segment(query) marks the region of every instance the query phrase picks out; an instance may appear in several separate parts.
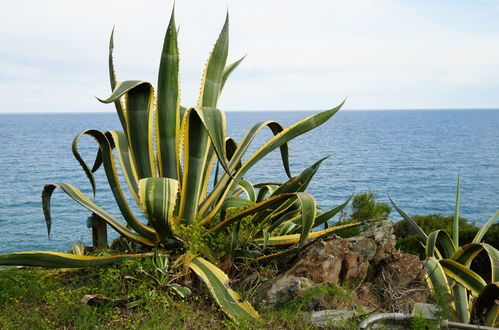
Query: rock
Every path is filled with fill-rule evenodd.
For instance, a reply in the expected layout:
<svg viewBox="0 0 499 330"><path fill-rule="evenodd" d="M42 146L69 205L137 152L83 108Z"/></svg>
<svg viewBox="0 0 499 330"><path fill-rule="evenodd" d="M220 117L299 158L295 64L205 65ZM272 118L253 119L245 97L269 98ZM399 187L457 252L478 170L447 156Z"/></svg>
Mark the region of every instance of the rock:
<svg viewBox="0 0 499 330"><path fill-rule="evenodd" d="M273 305L280 305L291 300L296 297L301 295L308 289L313 288L313 283L310 279L303 277L298 277L290 275L285 275L280 277L275 281L272 284L270 288L267 293L267 303Z"/></svg>
<svg viewBox="0 0 499 330"><path fill-rule="evenodd" d="M358 240L351 244L352 250L360 254L360 255L364 260L368 261L372 260L375 256L377 251L377 245L374 239L368 238L363 238L365 239Z"/></svg>
<svg viewBox="0 0 499 330"><path fill-rule="evenodd" d="M383 221L373 225L360 235L346 239L334 236L313 241L296 256L281 265L282 273L276 279L271 279L260 287L259 294L260 302L275 305L280 305L298 296L302 296L304 291L319 286L326 286L325 290L319 287L317 291L317 297L307 297L309 310L326 309L342 309L355 308L360 306L390 312L410 312L415 302L425 302L428 296L424 278L426 274L422 265L417 256L400 253L395 247L395 239L391 222ZM355 287L345 300L340 291L326 290L345 283L348 287Z"/></svg>
<svg viewBox="0 0 499 330"><path fill-rule="evenodd" d="M290 275L310 278L314 283L326 285L336 283L341 280L352 285L360 283L366 276L369 264L361 258L360 254L350 250L348 240L338 238L330 241L324 241L320 240L313 243L299 256L299 260L285 273Z"/></svg>
<svg viewBox="0 0 499 330"><path fill-rule="evenodd" d="M334 324L347 322L354 317L358 316L361 313L351 310L325 310L321 311L313 312L311 315L310 323L316 326L329 326Z"/></svg>
<svg viewBox="0 0 499 330"><path fill-rule="evenodd" d="M368 262L363 260L359 254L355 252L344 253L342 264L342 270L340 278L344 283L352 285L358 285L363 281L367 274L369 266Z"/></svg>
<svg viewBox="0 0 499 330"><path fill-rule="evenodd" d="M439 310L437 306L433 304L423 303L416 303L413 308L412 315L415 316L421 316L427 319L437 319L437 317Z"/></svg>

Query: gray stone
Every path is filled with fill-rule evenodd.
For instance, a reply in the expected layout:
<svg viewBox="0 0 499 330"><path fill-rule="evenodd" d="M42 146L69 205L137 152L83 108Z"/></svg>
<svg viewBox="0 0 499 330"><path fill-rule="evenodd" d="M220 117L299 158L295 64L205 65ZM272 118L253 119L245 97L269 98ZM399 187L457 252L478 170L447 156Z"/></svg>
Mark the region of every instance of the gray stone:
<svg viewBox="0 0 499 330"><path fill-rule="evenodd" d="M340 323L346 322L350 319L360 314L359 312L351 310L324 310L322 311L313 312L311 315L310 323L317 326L323 326L334 325Z"/></svg>
<svg viewBox="0 0 499 330"><path fill-rule="evenodd" d="M421 316L427 319L437 319L436 315L438 312L438 308L436 305L425 303L415 303L412 313L413 316Z"/></svg>
<svg viewBox="0 0 499 330"><path fill-rule="evenodd" d="M352 243L352 250L358 253L359 253L363 260L368 261L372 260L375 256L377 251L377 245L373 238L364 238Z"/></svg>
<svg viewBox="0 0 499 330"><path fill-rule="evenodd" d="M314 286L313 282L309 279L304 277L298 277L290 275L286 275L279 278L274 282L270 288L267 293L267 303L274 305L279 305L287 302L300 295L305 291L313 287Z"/></svg>

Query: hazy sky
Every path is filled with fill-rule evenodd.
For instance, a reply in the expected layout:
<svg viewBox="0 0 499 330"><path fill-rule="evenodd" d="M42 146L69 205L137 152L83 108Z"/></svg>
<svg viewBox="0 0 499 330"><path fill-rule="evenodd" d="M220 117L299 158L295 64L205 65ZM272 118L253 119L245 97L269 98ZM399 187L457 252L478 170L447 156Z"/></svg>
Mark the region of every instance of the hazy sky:
<svg viewBox="0 0 499 330"><path fill-rule="evenodd" d="M229 80L219 105L223 110L318 110L333 107L347 97L346 109L469 108L499 108L499 1L467 0L369 0L279 1L275 0L231 1L196 1L176 0L176 19L180 32L182 105L193 105L197 100L202 69L223 22L228 7L230 17L230 62L246 54L247 58ZM4 1L0 1L0 112L70 112L113 111L113 106L100 104L93 96L107 97L109 93L107 70L107 45L112 26L116 25L115 58L119 80L140 79L156 83L159 56L173 1L27 1Z"/></svg>

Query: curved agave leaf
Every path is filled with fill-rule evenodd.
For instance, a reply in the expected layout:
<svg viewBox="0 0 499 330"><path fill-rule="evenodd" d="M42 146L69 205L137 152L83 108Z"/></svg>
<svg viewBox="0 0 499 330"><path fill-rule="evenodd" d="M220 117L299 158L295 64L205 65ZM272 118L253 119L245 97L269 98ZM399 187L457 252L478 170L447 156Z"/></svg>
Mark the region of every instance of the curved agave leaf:
<svg viewBox="0 0 499 330"><path fill-rule="evenodd" d="M231 137L227 137L225 142L227 159L228 161L232 160L233 157L235 152L236 151L238 146L236 141L232 138Z"/></svg>
<svg viewBox="0 0 499 330"><path fill-rule="evenodd" d="M233 139L229 137L227 137L225 143L227 160L230 161L232 158L237 148L237 142ZM215 172L213 183L213 188L214 186L215 188L219 181L219 167L220 163L218 162L216 167ZM236 171L241 165L240 163L236 166Z"/></svg>
<svg viewBox="0 0 499 330"><path fill-rule="evenodd" d="M333 227L323 230L309 233L308 238L319 238L327 235L337 231L351 228L363 225L372 221L361 221L363 222L353 223ZM301 234L290 234L292 235L287 235L271 237L268 242L268 246L291 245L300 242ZM259 238L254 241L260 245L263 245L263 239Z"/></svg>
<svg viewBox="0 0 499 330"><path fill-rule="evenodd" d="M285 129L278 122L272 121L266 121L254 125L253 127L249 129L233 153L229 163L229 169L231 173L239 171L241 167L242 158L256 136L263 128L268 127L272 131L274 135L278 134ZM220 201L222 197L222 195L226 188L233 178L226 174L218 180L214 188L206 200L201 203L200 208L200 214L205 215L210 207ZM289 173L289 157L287 144L285 143L280 147L281 157L286 173ZM209 219L205 219L203 223L208 222L211 218Z"/></svg>
<svg viewBox="0 0 499 330"><path fill-rule="evenodd" d="M301 216L299 208L298 210L292 210L280 216L277 220L273 221L271 225L269 226L268 231L271 232L278 228L282 223L288 222L297 221Z"/></svg>
<svg viewBox="0 0 499 330"><path fill-rule="evenodd" d="M499 281L499 251L492 246L488 244L482 243L469 243L459 248L451 258L453 260L465 266L465 267L469 267L472 261L481 251L485 250L489 256L491 267L491 276L492 282Z"/></svg>
<svg viewBox="0 0 499 330"><path fill-rule="evenodd" d="M188 266L204 281L215 300L228 316L236 321L252 321L257 320L261 317L259 315L249 302L246 301L242 302L238 294L230 288L228 284L230 280L224 272L212 264L201 257L196 257Z"/></svg>
<svg viewBox="0 0 499 330"><path fill-rule="evenodd" d="M272 195L273 193L282 183L264 183L266 184L255 185L255 187L259 189L257 197L257 202L259 202L265 199L267 195Z"/></svg>
<svg viewBox="0 0 499 330"><path fill-rule="evenodd" d="M471 270L451 259L443 259L439 261L446 275L453 279L464 286L467 289L471 291L473 295L477 296L482 289L486 286L486 282L477 274Z"/></svg>
<svg viewBox="0 0 499 330"><path fill-rule="evenodd" d="M441 254L437 248L437 242L442 247L443 251L443 256L446 258L450 258L454 254L456 250L456 246L455 246L453 241L445 230L437 230L429 234L426 244L426 257L435 257L435 254L437 254L439 258Z"/></svg>
<svg viewBox="0 0 499 330"><path fill-rule="evenodd" d="M328 211L322 213L317 216L316 215L315 221L313 227L315 228L325 223L332 218L346 207L352 198L353 198L354 194L352 193L348 199L345 202L338 206Z"/></svg>
<svg viewBox="0 0 499 330"><path fill-rule="evenodd" d="M288 256L293 255L299 252L300 248L296 247L292 248L291 248L270 254L261 256L254 258L249 259L247 263L241 266L238 266L238 269L244 268L254 263L263 262L274 262L277 260L279 260Z"/></svg>
<svg viewBox="0 0 499 330"><path fill-rule="evenodd" d="M210 145L208 151L208 153L206 157L206 160L202 174L202 179L203 185L202 183L201 190L199 200L204 200L206 197L210 179L210 177L215 161L217 158L217 156L214 149L212 145Z"/></svg>
<svg viewBox="0 0 499 330"><path fill-rule="evenodd" d="M480 229L473 240L474 243L478 243L481 242L484 236L490 227L496 220L499 216L499 209Z"/></svg>
<svg viewBox="0 0 499 330"><path fill-rule="evenodd" d="M249 200L242 198L234 197L232 197L225 200L222 209L231 208L251 207L251 206L255 205L255 203Z"/></svg>
<svg viewBox="0 0 499 330"><path fill-rule="evenodd" d="M422 262L428 274L427 283L430 289L433 293L444 291L446 293L450 295L452 294L446 275L441 265L437 259L433 257L429 257Z"/></svg>
<svg viewBox="0 0 499 330"><path fill-rule="evenodd" d="M149 85L151 84L148 82L137 80L127 80L129 81L117 82L116 83L111 95L106 99L96 98L101 102L106 104L108 103L112 103L118 100L132 89L144 84Z"/></svg>
<svg viewBox="0 0 499 330"><path fill-rule="evenodd" d="M155 231L151 228L141 223L133 214L127 202L120 184L113 155L109 141L103 133L97 130L87 130L80 133L80 135L86 134L95 139L99 145L102 155L106 177L122 215L129 226L135 231L149 240L154 241L157 239Z"/></svg>
<svg viewBox="0 0 499 330"><path fill-rule="evenodd" d="M240 219L253 215L263 210L279 205L285 201L290 198L295 197L295 194L280 194L282 195L275 196L267 199L254 205L231 217L226 219L215 226L206 232L205 236L210 234L214 232L218 232Z"/></svg>
<svg viewBox="0 0 499 330"><path fill-rule="evenodd" d="M233 196L237 196L239 192L244 192L246 195L249 201L252 201L254 204L256 201L256 193L254 188L252 184L249 182L245 180L240 180L238 183L238 188L240 188L240 190L235 192Z"/></svg>
<svg viewBox="0 0 499 330"><path fill-rule="evenodd" d="M132 160L126 136L123 132L119 131L109 131L104 134L108 139L114 146L116 148L122 172L130 192L132 196L135 200L137 205L141 205L138 196L138 175L132 163Z"/></svg>
<svg viewBox="0 0 499 330"><path fill-rule="evenodd" d="M98 215L120 234L145 245L149 246L153 246L155 245L152 240L137 234L131 231L118 220L110 214L105 211L89 199L75 187L69 184L61 183L46 184L42 193L42 204L48 232L50 236L51 224L50 204L52 193L56 187L60 187L68 196L90 211Z"/></svg>
<svg viewBox="0 0 499 330"><path fill-rule="evenodd" d="M282 227L280 231L279 236L281 236L293 234L294 231L299 230L298 225L293 221L287 221ZM300 218L299 216L298 219Z"/></svg>
<svg viewBox="0 0 499 330"><path fill-rule="evenodd" d="M201 107L216 108L221 89L225 63L227 59L229 35L229 18L227 14L224 25L210 55L203 74L197 110L190 108L184 117L183 136L185 146L184 165L184 173L183 177L179 217L188 224L192 224L198 213L199 198L202 197L203 171L205 167L209 149L208 134L210 134L215 149L221 161L225 163L225 117L221 111L200 110Z"/></svg>
<svg viewBox="0 0 499 330"><path fill-rule="evenodd" d="M141 84L134 88L129 90L125 96L126 105L127 131L129 143L129 147L133 156L132 158L136 167L139 178L152 177L156 176L153 146L154 98L154 90L151 84Z"/></svg>
<svg viewBox="0 0 499 330"><path fill-rule="evenodd" d="M215 108L205 107L195 107L192 111L196 111L203 124L205 129L209 136L213 147L218 157L220 163L228 175L231 176L226 159L227 159L226 152L226 132L226 117L224 112L220 110Z"/></svg>
<svg viewBox="0 0 499 330"><path fill-rule="evenodd" d="M315 200L312 195L304 192L298 192L297 195L299 201L301 205L301 230L299 246L303 247L308 237L313 226L316 213L316 204Z"/></svg>
<svg viewBox="0 0 499 330"><path fill-rule="evenodd" d="M278 205L271 207L264 211L260 212L253 217L252 222L255 225L262 225L269 222L272 223L274 219L278 219L284 214L290 211L294 210L299 209L300 203L295 196Z"/></svg>
<svg viewBox="0 0 499 330"><path fill-rule="evenodd" d="M229 25L228 27L229 20L228 13L225 22L217 40L211 53L207 64L205 68L202 80L200 96L198 102L198 106L209 107L216 108L218 100L222 87L224 72L228 51Z"/></svg>
<svg viewBox="0 0 499 330"><path fill-rule="evenodd" d="M499 282L494 282L488 284L480 293L477 298L473 306L473 312L474 318L480 321L484 321L485 325L492 327L499 327L499 306L497 303L497 297L499 297Z"/></svg>
<svg viewBox="0 0 499 330"><path fill-rule="evenodd" d="M297 176L292 178L286 182L282 184L275 190L274 190L270 196L278 195L284 193L293 193L304 192L312 178L315 173L322 162L330 156L323 158L304 170L301 174ZM266 212L260 213L254 220L255 223L265 222L263 221L270 216L275 218L293 206L296 201L292 199L281 205L275 210L270 210ZM303 205L302 201L299 202ZM314 213L315 216L315 210Z"/></svg>
<svg viewBox="0 0 499 330"><path fill-rule="evenodd" d="M314 164L307 168L300 174L292 178L278 187L271 195L277 195L283 193L297 192L301 192L305 191L308 185L313 177L317 171L321 163L326 159L331 156L327 156L314 163Z"/></svg>
<svg viewBox="0 0 499 330"><path fill-rule="evenodd" d="M177 194L179 189L179 185L177 180L169 178L144 178L139 181L139 196L143 210L145 210L150 222L156 230L160 239L163 243L168 243L169 240L175 240L173 229L177 223L173 218L173 214L177 198Z"/></svg>
<svg viewBox="0 0 499 330"><path fill-rule="evenodd" d="M78 151L78 145L79 139L81 136L81 134L79 134L73 139L72 146L72 151L74 156L81 166L85 173L91 184L93 195L95 199L96 191L96 187L95 180L93 174L94 171L90 169ZM101 163L102 161L102 156L99 148L99 151L97 155L96 160L94 163L94 168L98 168L97 164L99 159Z"/></svg>
<svg viewBox="0 0 499 330"><path fill-rule="evenodd" d="M226 82L231 73L238 67L241 62L245 59L246 55L243 57L227 66L224 70L223 74L222 81L220 89L220 93L221 93Z"/></svg>
<svg viewBox="0 0 499 330"><path fill-rule="evenodd" d="M192 224L197 215L198 209L199 199L202 194L203 178L204 171L208 156L209 150L208 137L198 113L190 108L184 118L184 124L182 129L184 140L184 169L179 208L179 218L187 224Z"/></svg>
<svg viewBox="0 0 499 330"><path fill-rule="evenodd" d="M150 83L141 81L125 81L117 84L111 96L105 100L99 99L102 103L109 103L118 100L121 96L125 95L126 121L126 127L125 131L127 135L129 146L133 156L133 163L140 178L155 176L152 128L153 123L154 93L153 87Z"/></svg>
<svg viewBox="0 0 499 330"><path fill-rule="evenodd" d="M180 94L179 79L178 75L179 71L179 54L177 40L177 31L175 26L174 13L173 9L165 37L162 51L158 77L156 133L157 152L159 168L159 175L166 178L179 179L180 161L178 150L179 149L180 119Z"/></svg>
<svg viewBox="0 0 499 330"><path fill-rule="evenodd" d="M222 206L220 214L220 219L223 220L226 218L227 210L229 208L244 208L253 206L255 203L246 199L235 197L230 197L232 198L227 198Z"/></svg>
<svg viewBox="0 0 499 330"><path fill-rule="evenodd" d="M419 238L423 245L426 243L428 237L415 221L406 213L401 209L398 206L391 198L389 194L388 196L389 200L397 211L403 218L407 223L413 232L418 235Z"/></svg>
<svg viewBox="0 0 499 330"><path fill-rule="evenodd" d="M114 66L113 56L114 42L114 26L113 28L109 43L109 47L108 64L109 74L111 90L114 91L118 83L117 82ZM115 107L123 129L126 133L126 109L119 98L114 101Z"/></svg>
<svg viewBox="0 0 499 330"><path fill-rule="evenodd" d="M457 314L460 316L462 322L469 323L470 319L470 311L468 297L468 293L466 289L462 284L458 283L454 283L452 290Z"/></svg>
<svg viewBox="0 0 499 330"><path fill-rule="evenodd" d="M205 217L201 223L209 222L216 214L221 206L221 201L224 200L228 193L249 169L261 159L273 150L282 146L294 138L303 134L322 124L334 115L341 108L345 101L335 108L318 113L308 117L297 123L285 129L271 139L257 150L253 154L236 173L228 188L223 191L222 179L212 193L215 196L221 196L218 201L209 214ZM205 213L208 203L203 206L201 214ZM228 168L232 168L232 163L236 157L235 155ZM239 146L240 149L244 144L242 141Z"/></svg>
<svg viewBox="0 0 499 330"><path fill-rule="evenodd" d="M50 267L67 268L73 268L88 267L111 264L118 263L126 260L149 257L151 254L126 255L104 256L100 257L96 256L80 256L71 254L45 251L31 251L29 252L20 252L5 254L0 254L0 265L25 266Z"/></svg>

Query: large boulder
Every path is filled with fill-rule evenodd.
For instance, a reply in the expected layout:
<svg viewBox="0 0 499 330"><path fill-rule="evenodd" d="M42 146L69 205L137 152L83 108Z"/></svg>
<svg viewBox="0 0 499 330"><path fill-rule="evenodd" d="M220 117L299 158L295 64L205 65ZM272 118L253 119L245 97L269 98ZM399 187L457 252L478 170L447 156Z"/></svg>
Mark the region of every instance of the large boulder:
<svg viewBox="0 0 499 330"><path fill-rule="evenodd" d="M261 288L262 302L273 305L281 305L294 298L301 296L306 290L316 286L332 286L343 284L354 289L352 293L353 305L384 310L394 311L388 304L395 306L405 311L411 308L414 302L424 302L426 298L426 287L424 281L425 271L417 256L403 254L396 250L392 223L388 221L383 221L375 224L358 236L344 239L336 236L313 241L294 258L281 267L284 271L275 278L268 281ZM327 303L336 299L327 299L323 297L313 304L313 309L334 308L338 307Z"/></svg>

